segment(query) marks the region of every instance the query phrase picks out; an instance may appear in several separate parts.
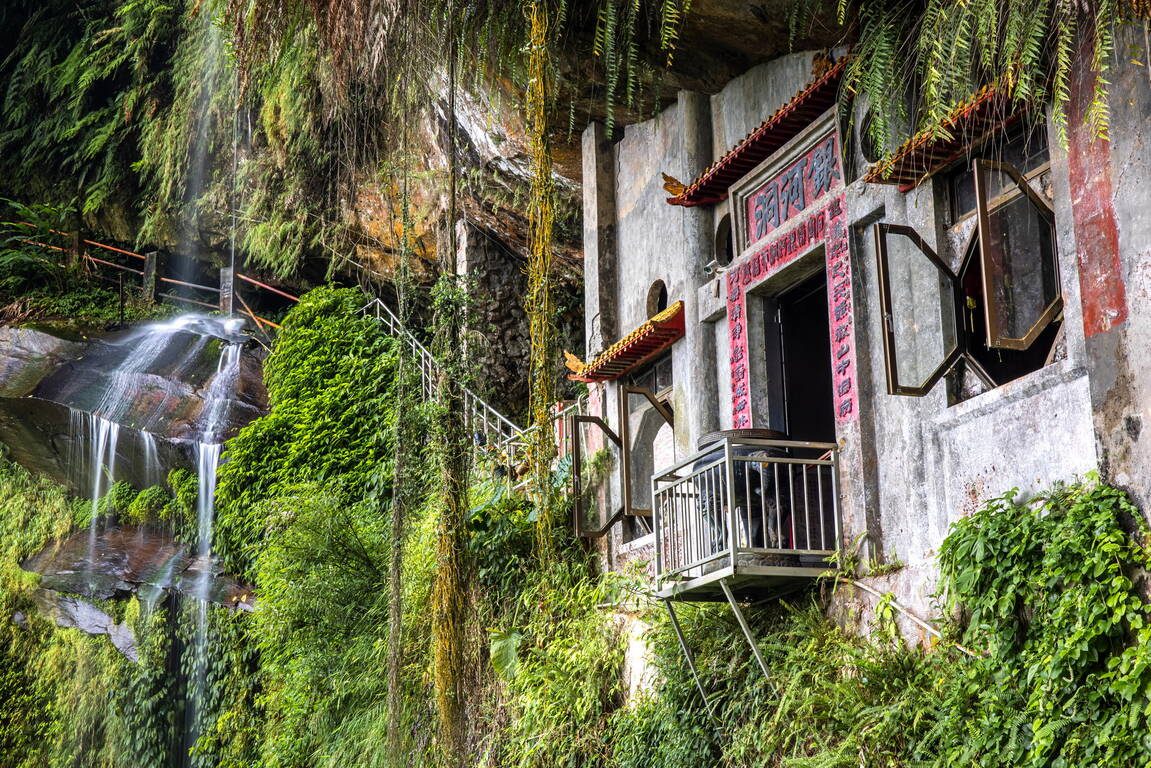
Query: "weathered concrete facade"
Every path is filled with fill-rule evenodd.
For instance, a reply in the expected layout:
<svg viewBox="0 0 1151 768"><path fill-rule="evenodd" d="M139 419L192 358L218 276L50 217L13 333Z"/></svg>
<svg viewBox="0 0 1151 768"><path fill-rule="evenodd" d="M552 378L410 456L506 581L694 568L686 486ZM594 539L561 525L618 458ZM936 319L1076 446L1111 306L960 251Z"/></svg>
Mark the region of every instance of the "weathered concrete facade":
<svg viewBox="0 0 1151 768"><path fill-rule="evenodd" d="M969 365L953 370L921 397L889 394L875 227L880 223L912 228L952 271L960 270L978 214L955 209L950 168L907 187L864 182L859 138L827 112L732 186L727 200L711 205L669 205L661 173L689 183L811 81L811 54L794 54L754 68L711 97L683 92L676 103L651 121L626 127L613 145L595 124L583 136L587 358L591 359L653 314L652 289L662 280L669 301L684 301L685 336L670 346L671 380L665 399L674 412L674 451L679 458L695 453L700 438L718 429L786 426L774 407L771 318L787 288L825 271L833 355L835 435L839 448L841 542L860 542L861 557L874 563L900 561L907 567L883 581L905 605L928 615L935 581L934 554L951 523L983 502L1017 487L1024 496L1097 469L1144 504L1151 499L1151 444L1143 430L1151 416L1151 354L1139 342L1151 329L1151 216L1149 138L1151 87L1145 67L1123 66L1112 78L1113 135L1110 145L1073 126L1066 147L1048 124L1046 156L1028 174L1029 189L1053 210L1061 309L1035 369L997 386L980 381ZM787 253L736 239L730 265L716 250L729 225L747 225L756 186L793 166L810 169L827 136L840 148L837 178L814 191L811 222L779 224ZM650 557L654 537L620 524L604 540L610 564ZM593 386L593 401L611 428L620 430L618 400L628 376ZM929 329L897 315L889 320L910 346L903 349L930 358ZM919 303L944 300L913 286L916 277L889 266L891 283ZM621 505L620 479L612 475L599 499L601 521ZM1072 111L1085 109L1089 78L1073 84ZM631 438L642 435L643 404L628 409ZM612 444L589 435L596 447ZM1141 37L1118 44L1144 45ZM864 122L861 107L852 125Z"/></svg>

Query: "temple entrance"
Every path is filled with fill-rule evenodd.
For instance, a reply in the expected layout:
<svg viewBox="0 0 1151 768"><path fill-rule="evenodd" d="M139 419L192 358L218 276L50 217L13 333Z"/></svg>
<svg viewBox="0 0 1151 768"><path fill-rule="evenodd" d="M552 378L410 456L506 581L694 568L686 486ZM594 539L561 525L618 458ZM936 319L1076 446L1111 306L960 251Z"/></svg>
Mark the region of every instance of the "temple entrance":
<svg viewBox="0 0 1151 768"><path fill-rule="evenodd" d="M767 328L768 377L770 382L769 407L771 428L785 432L792 441L834 442L836 438L826 275L823 269L769 301L766 314Z"/></svg>

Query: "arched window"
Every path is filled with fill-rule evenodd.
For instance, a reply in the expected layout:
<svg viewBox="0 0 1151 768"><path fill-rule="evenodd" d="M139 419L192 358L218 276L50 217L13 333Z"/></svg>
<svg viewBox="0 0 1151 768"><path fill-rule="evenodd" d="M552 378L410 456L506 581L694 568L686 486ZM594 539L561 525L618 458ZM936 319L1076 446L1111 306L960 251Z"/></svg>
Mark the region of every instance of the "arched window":
<svg viewBox="0 0 1151 768"><path fill-rule="evenodd" d="M651 317L666 309L669 305L668 292L665 283L661 280L656 280L649 289L647 300L647 316Z"/></svg>
<svg viewBox="0 0 1151 768"><path fill-rule="evenodd" d="M734 246L732 234L731 214L724 214L717 227L714 240L714 252L713 256L716 267L724 268L730 265L734 257Z"/></svg>

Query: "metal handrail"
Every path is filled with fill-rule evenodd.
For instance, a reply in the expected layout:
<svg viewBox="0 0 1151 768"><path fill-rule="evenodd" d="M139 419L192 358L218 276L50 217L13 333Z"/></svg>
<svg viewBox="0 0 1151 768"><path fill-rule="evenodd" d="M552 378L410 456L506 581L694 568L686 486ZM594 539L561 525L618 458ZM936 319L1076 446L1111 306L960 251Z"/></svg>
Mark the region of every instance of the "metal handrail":
<svg viewBox="0 0 1151 768"><path fill-rule="evenodd" d="M530 436L539 429L539 425L520 427L469 388L462 387L468 429L482 431L488 447L504 453L507 462L518 464L522 457L521 452L531 446ZM359 310L367 316L370 311L378 321L384 323L389 334L406 342L416 357L421 376L421 394L427 400L434 399L441 367L433 354L407 329L396 314L379 297L374 297ZM582 397L549 417L549 427L573 414L583 414L587 407L587 397Z"/></svg>
<svg viewBox="0 0 1151 768"><path fill-rule="evenodd" d="M375 296L361 310L362 315L372 311L376 319L384 323L389 334L406 342L416 357L421 376L421 391L426 400L434 396L440 369L439 363L428 349L409 331L387 305ZM465 411L468 415L469 429L479 428L497 449L505 449L510 453L516 442L524 437L526 432L468 388L462 387Z"/></svg>
<svg viewBox="0 0 1151 768"><path fill-rule="evenodd" d="M838 447L833 443L724 437L652 475L652 490L657 584L694 578L730 567L732 573L740 567L744 555L752 565L805 565L797 559L831 555L840 544L838 468ZM817 459L794 456L796 450L822 451ZM775 450L747 455L746 448Z"/></svg>

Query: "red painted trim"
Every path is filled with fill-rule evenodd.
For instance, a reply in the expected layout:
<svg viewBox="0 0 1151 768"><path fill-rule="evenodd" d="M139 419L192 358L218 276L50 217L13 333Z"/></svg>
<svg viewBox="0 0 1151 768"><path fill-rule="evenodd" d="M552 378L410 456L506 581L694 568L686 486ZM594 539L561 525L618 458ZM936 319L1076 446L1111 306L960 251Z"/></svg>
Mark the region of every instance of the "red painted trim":
<svg viewBox="0 0 1151 768"><path fill-rule="evenodd" d="M679 301L679 309L669 318L657 321L649 320L646 329L642 326L596 358L579 374L568 375L568 379L589 383L614 380L650 360L684 336L686 331L683 304Z"/></svg>
<svg viewBox="0 0 1151 768"><path fill-rule="evenodd" d="M846 55L833 65L828 71L808 85L709 168L681 194L667 199L668 204L688 207L715 204L726 199L731 185L797 135L815 119L837 103L841 79L849 59Z"/></svg>
<svg viewBox="0 0 1151 768"><path fill-rule="evenodd" d="M766 243L750 257L732 266L727 273L728 330L729 334L732 425L735 429L753 427L750 399L751 391L746 303L747 292L822 243L825 247L828 294L828 317L832 354L831 360L836 419L840 425L858 419L858 405L853 306L852 275L845 199L840 186L837 194L824 206L804 217L797 217L795 224Z"/></svg>
<svg viewBox="0 0 1151 768"><path fill-rule="evenodd" d="M1113 187L1110 169L1111 156L1109 142L1095 137L1084 119L1093 97L1095 73L1090 67L1091 51L1090 36L1084 35L1077 54L1079 66L1073 68L1069 109L1070 117L1068 131L1069 146L1068 157L1072 215L1074 230L1085 336L1089 337L1109 330L1127 319L1128 311L1120 257L1118 228L1113 206Z"/></svg>

